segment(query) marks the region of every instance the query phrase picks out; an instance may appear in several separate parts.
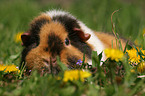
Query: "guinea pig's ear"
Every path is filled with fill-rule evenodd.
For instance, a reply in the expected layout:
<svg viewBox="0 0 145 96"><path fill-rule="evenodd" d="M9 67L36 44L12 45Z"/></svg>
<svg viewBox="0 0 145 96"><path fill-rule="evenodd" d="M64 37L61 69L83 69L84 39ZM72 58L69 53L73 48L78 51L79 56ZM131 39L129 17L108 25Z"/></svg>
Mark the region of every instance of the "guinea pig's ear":
<svg viewBox="0 0 145 96"><path fill-rule="evenodd" d="M89 39L91 35L87 33L84 33L81 29L77 28L72 29L76 32L77 32L78 36L80 37L81 41L85 42Z"/></svg>
<svg viewBox="0 0 145 96"><path fill-rule="evenodd" d="M21 35L22 45L22 46L26 46L30 43L28 43L30 39L30 33L26 32L28 33L24 33Z"/></svg>

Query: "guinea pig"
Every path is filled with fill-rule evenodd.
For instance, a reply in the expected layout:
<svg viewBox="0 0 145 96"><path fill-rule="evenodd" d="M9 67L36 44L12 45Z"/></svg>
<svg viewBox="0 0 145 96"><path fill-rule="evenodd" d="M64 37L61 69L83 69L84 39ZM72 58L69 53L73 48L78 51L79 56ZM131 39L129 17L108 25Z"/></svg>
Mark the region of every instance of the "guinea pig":
<svg viewBox="0 0 145 96"><path fill-rule="evenodd" d="M113 43L113 47L116 48L116 41L114 36L106 33L100 32L96 32L87 27L86 25L67 12L63 11L56 10L52 10L44 13L41 13L41 15L37 17L32 21L30 25L30 29L25 33L21 35L21 37L24 48L22 52L22 57L20 66L21 68L24 64L25 65L27 70L31 70L35 69L39 71L40 73L44 69L51 73L52 69L55 73L60 70L57 64L57 56L59 57L61 62L70 68L74 68L74 67L79 59L83 60L83 56L85 52L85 61L89 64L91 64L91 55L92 51L97 51L98 55L99 54L106 48L111 48L112 46L112 41ZM125 47L126 43L125 41L121 39L121 41L123 48ZM106 58L104 53L103 52L102 62Z"/></svg>

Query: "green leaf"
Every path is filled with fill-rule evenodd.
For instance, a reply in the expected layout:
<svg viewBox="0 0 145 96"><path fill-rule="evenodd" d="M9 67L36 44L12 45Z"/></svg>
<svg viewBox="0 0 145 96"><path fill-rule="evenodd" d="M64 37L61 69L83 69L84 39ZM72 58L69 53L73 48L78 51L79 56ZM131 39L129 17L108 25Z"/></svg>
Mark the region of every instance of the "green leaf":
<svg viewBox="0 0 145 96"><path fill-rule="evenodd" d="M10 60L15 60L20 57L21 53L21 52L18 53L14 55L12 55L8 58L10 58Z"/></svg>
<svg viewBox="0 0 145 96"><path fill-rule="evenodd" d="M97 51L92 51L92 67L97 67L98 64L100 67L100 63L102 58L102 53L104 52L102 52L98 55L97 56Z"/></svg>
<svg viewBox="0 0 145 96"><path fill-rule="evenodd" d="M57 55L57 62L60 67L62 70L63 71L67 70L68 69L65 64L64 64L61 62L59 57Z"/></svg>
<svg viewBox="0 0 145 96"><path fill-rule="evenodd" d="M102 57L102 53L104 52L102 52L97 56L99 57L99 61L101 61Z"/></svg>
<svg viewBox="0 0 145 96"><path fill-rule="evenodd" d="M92 51L92 67L97 67L97 62L98 64L97 59L97 51Z"/></svg>

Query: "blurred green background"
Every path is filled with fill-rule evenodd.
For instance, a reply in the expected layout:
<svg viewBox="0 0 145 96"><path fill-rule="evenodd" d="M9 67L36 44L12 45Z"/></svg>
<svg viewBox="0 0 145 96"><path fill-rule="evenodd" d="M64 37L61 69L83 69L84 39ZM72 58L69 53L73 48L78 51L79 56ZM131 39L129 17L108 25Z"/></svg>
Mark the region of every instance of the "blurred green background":
<svg viewBox="0 0 145 96"><path fill-rule="evenodd" d="M15 35L19 32L25 32L29 28L29 24L34 17L39 16L40 12L44 12L53 9L59 9L63 10L68 11L75 16L93 30L107 32L112 32L111 18L111 14L116 10L120 9L118 12L113 15L113 21L115 25L116 29L116 32L120 34L119 35L124 37L133 41L138 40L138 42L142 43L141 37L143 34L143 30L145 27L145 8L144 3L145 5L145 0L0 0L0 63L10 63L14 62L18 66L20 58L15 61L11 61L11 55L13 55L17 54L21 52L22 48L20 43L15 43L14 39Z"/></svg>

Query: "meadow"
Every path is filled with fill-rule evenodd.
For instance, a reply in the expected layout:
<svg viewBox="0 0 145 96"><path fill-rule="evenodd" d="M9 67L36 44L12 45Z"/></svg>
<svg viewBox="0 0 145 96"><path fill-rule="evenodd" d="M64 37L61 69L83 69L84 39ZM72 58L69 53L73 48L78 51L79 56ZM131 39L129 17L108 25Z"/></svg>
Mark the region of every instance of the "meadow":
<svg viewBox="0 0 145 96"><path fill-rule="evenodd" d="M55 0L49 0L51 1L43 0L0 0L0 65L0 96L60 96L109 96L145 96L145 77L140 77L145 75L145 64L144 60L145 46L145 11L144 13L145 7L144 8L145 0L61 0L63 1ZM88 27L94 30L99 31L112 33L113 30L121 37L123 37L131 41L137 45L137 47L133 46L133 49L127 50L120 50L118 54L123 54L122 59L113 55L104 62L103 66L99 66L101 55L96 55L96 52L93 52L92 57L93 64L90 68L86 68L88 65L83 62L81 68L87 70L86 73L79 70L75 70L81 73L76 79L72 80L65 80L65 73L69 72L67 68L58 60L58 62L62 70L59 75L49 74L42 74L45 76L42 76L35 71L29 76L25 76L23 73L25 69L15 72L10 72L2 69L3 64L8 65L14 64L15 66L19 66L20 62L21 52L23 48L21 45L21 42L16 42L16 36L18 33L27 31L29 28L29 24L33 18L37 16L42 12L48 11L52 9L58 9L65 10L69 12L75 16L80 20L85 23ZM112 13L117 10L118 10L112 17L112 21L114 26L112 30L111 17ZM94 72L93 68L97 68L97 72ZM112 52L110 48L108 52ZM85 73L85 76L80 77ZM73 75L74 74L74 70L72 70ZM117 60L111 58L117 58ZM119 50L114 50L117 52ZM132 60L131 56L134 58ZM135 54L135 57L132 56Z"/></svg>

